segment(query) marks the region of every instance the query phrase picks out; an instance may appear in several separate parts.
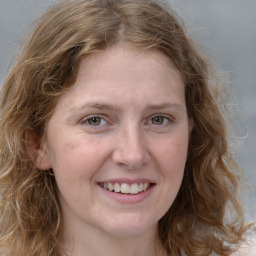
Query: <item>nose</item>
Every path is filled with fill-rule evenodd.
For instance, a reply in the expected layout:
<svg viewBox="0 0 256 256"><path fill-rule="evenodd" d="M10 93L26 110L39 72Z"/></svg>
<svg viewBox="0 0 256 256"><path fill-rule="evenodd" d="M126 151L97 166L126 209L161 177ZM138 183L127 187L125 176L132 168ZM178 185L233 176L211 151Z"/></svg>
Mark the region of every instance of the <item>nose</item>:
<svg viewBox="0 0 256 256"><path fill-rule="evenodd" d="M131 127L126 129L125 129L121 132L116 141L115 149L114 149L112 157L114 162L119 165L127 168L128 169L136 169L141 167L145 165L150 159L150 155L148 151L147 146L145 135L139 128L140 127Z"/></svg>

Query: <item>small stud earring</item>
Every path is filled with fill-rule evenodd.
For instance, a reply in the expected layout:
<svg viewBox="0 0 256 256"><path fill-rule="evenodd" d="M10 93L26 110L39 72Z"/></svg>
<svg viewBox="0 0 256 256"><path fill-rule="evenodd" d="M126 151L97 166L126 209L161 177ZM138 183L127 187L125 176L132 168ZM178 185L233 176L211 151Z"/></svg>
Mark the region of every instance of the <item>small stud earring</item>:
<svg viewBox="0 0 256 256"><path fill-rule="evenodd" d="M47 171L50 176L54 176L53 170L51 169L47 170Z"/></svg>

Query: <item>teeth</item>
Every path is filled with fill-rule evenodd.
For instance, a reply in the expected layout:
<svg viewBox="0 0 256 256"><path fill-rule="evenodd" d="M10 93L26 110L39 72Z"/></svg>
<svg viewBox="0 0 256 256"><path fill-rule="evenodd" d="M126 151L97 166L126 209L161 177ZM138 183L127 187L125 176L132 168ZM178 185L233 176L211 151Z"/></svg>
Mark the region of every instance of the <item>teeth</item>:
<svg viewBox="0 0 256 256"><path fill-rule="evenodd" d="M122 184L117 183L113 183L109 182L103 184L104 189L118 193L129 194L137 194L146 190L150 187L150 184L148 183L138 183L140 184L134 183L130 185L126 183L120 183Z"/></svg>
<svg viewBox="0 0 256 256"><path fill-rule="evenodd" d="M144 191L148 189L150 185L149 183L144 183L143 185L143 189Z"/></svg>
<svg viewBox="0 0 256 256"><path fill-rule="evenodd" d="M117 183L115 183L114 186L114 191L118 193L119 192L121 191L120 185Z"/></svg>
<svg viewBox="0 0 256 256"><path fill-rule="evenodd" d="M130 194L138 194L139 190L138 184L134 183L136 184L132 184L130 187Z"/></svg>
<svg viewBox="0 0 256 256"><path fill-rule="evenodd" d="M112 183L106 183L108 187L108 190L113 191L114 189L114 185L113 187ZM105 188L105 184L104 182L104 186Z"/></svg>
<svg viewBox="0 0 256 256"><path fill-rule="evenodd" d="M121 186L121 193L130 193L130 186L128 184L124 183L122 183Z"/></svg>

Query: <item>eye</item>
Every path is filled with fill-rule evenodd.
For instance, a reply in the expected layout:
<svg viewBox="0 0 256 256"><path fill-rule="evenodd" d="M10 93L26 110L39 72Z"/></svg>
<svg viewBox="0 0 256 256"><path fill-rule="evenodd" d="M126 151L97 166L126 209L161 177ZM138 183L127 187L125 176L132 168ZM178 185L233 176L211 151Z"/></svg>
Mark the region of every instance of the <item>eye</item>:
<svg viewBox="0 0 256 256"><path fill-rule="evenodd" d="M98 116L91 116L89 117L88 117L84 119L83 119L82 123L84 123L91 126L101 126L107 124L106 119L105 121L102 117Z"/></svg>
<svg viewBox="0 0 256 256"><path fill-rule="evenodd" d="M157 126L161 126L169 124L171 121L172 120L168 117L161 115L157 115L153 117L152 117L149 122L149 124L155 125Z"/></svg>
<svg viewBox="0 0 256 256"><path fill-rule="evenodd" d="M156 116L151 119L152 124L157 125L162 125L164 122L166 118L165 118L162 116Z"/></svg>

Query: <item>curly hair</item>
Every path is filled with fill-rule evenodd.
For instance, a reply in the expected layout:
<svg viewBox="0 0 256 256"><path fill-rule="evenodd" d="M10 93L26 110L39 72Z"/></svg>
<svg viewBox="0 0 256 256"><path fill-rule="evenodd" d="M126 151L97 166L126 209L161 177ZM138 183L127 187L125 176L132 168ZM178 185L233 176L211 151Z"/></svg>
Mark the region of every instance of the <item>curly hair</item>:
<svg viewBox="0 0 256 256"><path fill-rule="evenodd" d="M45 125L51 116L60 96L70 89L75 82L79 65L82 59L89 55L121 42L127 43L142 49L155 49L163 53L171 59L183 76L185 83L185 91L187 111L194 124L189 143L188 155L182 184L174 203L159 222L159 236L167 253L176 256L181 255L181 250L188 255L203 256L214 252L220 255L229 255L241 240L246 228L243 219L242 209L236 198L239 179L239 168L229 152L225 116L225 101L222 97L222 84L213 68L191 40L182 21L175 12L163 2L151 0L66 0L48 10L39 20L5 82L2 87L0 107L1 114L0 125L0 192L1 196L0 239L1 255L23 256L60 255L61 249L60 240L62 233L62 218L55 180L50 171L39 170L35 167L28 151L29 133L34 132L41 140L45 132Z"/></svg>

